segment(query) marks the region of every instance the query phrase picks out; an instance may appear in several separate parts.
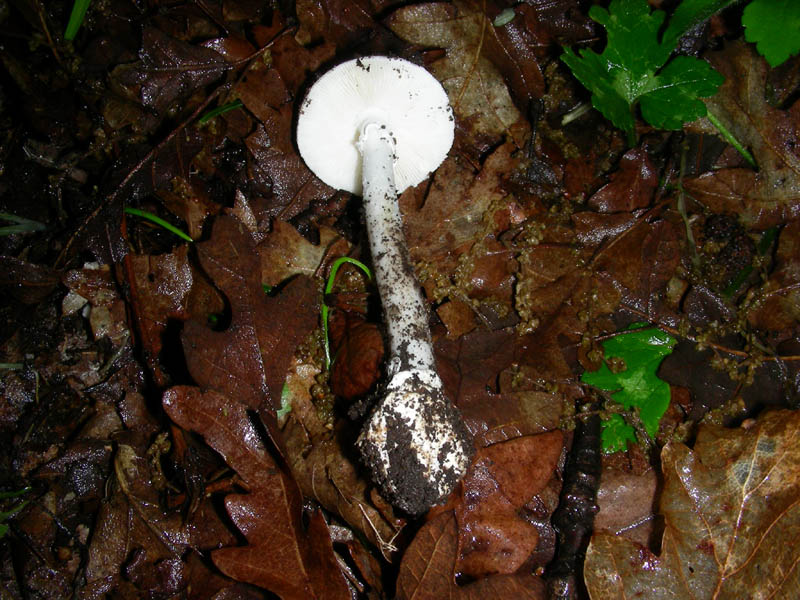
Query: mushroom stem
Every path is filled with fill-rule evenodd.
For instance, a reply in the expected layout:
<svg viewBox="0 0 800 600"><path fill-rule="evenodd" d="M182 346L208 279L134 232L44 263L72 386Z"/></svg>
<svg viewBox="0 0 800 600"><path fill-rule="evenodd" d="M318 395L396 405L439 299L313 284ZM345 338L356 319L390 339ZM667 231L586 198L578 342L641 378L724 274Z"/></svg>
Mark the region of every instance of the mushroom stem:
<svg viewBox="0 0 800 600"><path fill-rule="evenodd" d="M359 143L359 149L362 155L363 193L368 236L374 264L376 280L386 318L390 348L389 375L414 369L433 370L435 365L428 321L428 312L419 286L414 276L405 241L394 179L394 144L388 126L377 123L369 123L363 127Z"/></svg>
<svg viewBox="0 0 800 600"><path fill-rule="evenodd" d="M378 485L392 503L411 514L421 514L450 493L466 470L473 452L471 436L461 421L460 415L445 395L443 384L436 371L427 310L420 287L414 276L404 236L394 179L394 143L391 132L385 124L369 123L363 127L358 146L362 156L363 193L369 241L390 341L389 380L382 399L370 416L357 443Z"/></svg>

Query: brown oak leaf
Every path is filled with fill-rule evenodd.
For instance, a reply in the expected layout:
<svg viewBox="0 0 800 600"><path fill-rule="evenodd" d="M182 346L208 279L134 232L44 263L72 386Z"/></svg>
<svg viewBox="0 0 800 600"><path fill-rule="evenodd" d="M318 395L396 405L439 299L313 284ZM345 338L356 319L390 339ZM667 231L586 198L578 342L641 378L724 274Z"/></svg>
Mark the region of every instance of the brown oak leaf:
<svg viewBox="0 0 800 600"><path fill-rule="evenodd" d="M256 410L263 405L270 411L279 409L281 391L288 366L295 348L317 325L319 293L313 279L301 276L292 279L273 296L265 295L260 281L261 265L254 241L242 223L231 217L220 217L215 221L210 240L196 245L201 264L230 302L231 320L225 331L216 331L197 321L187 321L182 337L187 366L195 382L203 388L216 390Z"/></svg>
<svg viewBox="0 0 800 600"><path fill-rule="evenodd" d="M232 520L247 539L248 545L218 549L211 554L214 564L229 576L273 591L286 600L336 599L343 600L351 598L347 586L336 561L328 528L320 511L313 512L307 527L302 524L302 496L294 479L280 468L266 450L256 429L250 419L245 405L213 391L203 393L195 387L173 387L164 394L163 405L170 418L182 427L198 432L242 478L249 489L249 494L229 494L225 500L226 508Z"/></svg>
<svg viewBox="0 0 800 600"><path fill-rule="evenodd" d="M604 599L642 597L653 598L793 598L800 587L797 540L800 535L800 411L783 411L766 412L752 427L732 429L709 425L700 427L693 450L680 443L670 443L662 451L663 489L660 500L660 511L664 517L664 531L660 555L622 537L603 532L595 534L587 551L584 576L591 597Z"/></svg>

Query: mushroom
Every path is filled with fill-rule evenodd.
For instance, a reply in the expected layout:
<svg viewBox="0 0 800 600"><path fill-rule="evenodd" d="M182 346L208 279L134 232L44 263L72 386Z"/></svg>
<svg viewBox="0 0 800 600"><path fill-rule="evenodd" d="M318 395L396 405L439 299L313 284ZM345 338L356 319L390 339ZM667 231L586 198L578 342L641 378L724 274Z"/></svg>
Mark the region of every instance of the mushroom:
<svg viewBox="0 0 800 600"><path fill-rule="evenodd" d="M368 237L389 340L388 383L356 442L377 486L389 501L409 514L421 514L448 495L466 471L475 448L456 408L445 395L443 384L435 368L428 309L414 275L402 228L402 218L397 200L398 193L421 182L444 160L453 142L454 118L445 92L439 82L423 68L398 58L371 56L345 62L328 71L312 86L302 104L297 125L297 142L300 153L309 168L329 186L363 196Z"/></svg>

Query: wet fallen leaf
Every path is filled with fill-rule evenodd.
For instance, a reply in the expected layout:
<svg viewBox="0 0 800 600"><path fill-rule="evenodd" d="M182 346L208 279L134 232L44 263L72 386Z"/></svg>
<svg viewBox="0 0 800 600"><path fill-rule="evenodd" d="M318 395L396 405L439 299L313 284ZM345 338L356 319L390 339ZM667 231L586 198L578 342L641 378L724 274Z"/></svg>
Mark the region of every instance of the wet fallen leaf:
<svg viewBox="0 0 800 600"><path fill-rule="evenodd" d="M759 291L759 299L748 313L748 320L756 327L776 331L793 328L800 318L800 262L800 220L794 220L787 224L781 231L775 256L775 266L767 281Z"/></svg>
<svg viewBox="0 0 800 600"><path fill-rule="evenodd" d="M331 430L318 405L312 398L311 391L316 384L316 377L320 372L319 366L295 358L286 378L286 389L291 405L291 411L282 429L288 463L304 495L314 499L329 511L338 515L355 530L360 531L380 552L387 560L392 558L398 550L398 535L406 521L397 517L386 503L376 505L370 495L371 484L364 477L353 458L354 432L342 427Z"/></svg>
<svg viewBox="0 0 800 600"><path fill-rule="evenodd" d="M563 436L559 430L539 435L520 437L479 449L462 483L462 490L454 511L458 523L459 557L455 567L457 572L471 578L477 578L498 573L509 574L516 572L527 560L537 546L539 534L523 506L541 491L553 475L562 451Z"/></svg>
<svg viewBox="0 0 800 600"><path fill-rule="evenodd" d="M255 409L264 406L270 411L280 408L280 396L284 378L294 349L317 324L319 295L314 281L301 276L289 281L274 297L267 297L262 288L260 263L254 240L239 221L231 217L221 217L216 220L209 241L197 244L201 265L226 295L232 311L230 325L223 331L214 331L204 323L190 321L186 323L182 337L187 364L194 379L203 388L217 390Z"/></svg>
<svg viewBox="0 0 800 600"><path fill-rule="evenodd" d="M650 547L651 537L654 530L655 521L654 506L658 482L657 474L652 469L642 473L633 473L607 467L602 473L600 487L597 494L597 502L599 510L594 520L594 527L596 531L604 530L615 535L620 535L644 547Z"/></svg>
<svg viewBox="0 0 800 600"><path fill-rule="evenodd" d="M763 229L800 215L800 156L798 152L798 120L800 113L797 105L787 110L775 109L767 103L765 86L768 68L764 59L757 55L754 48L741 42L734 42L721 51L711 55L710 62L727 78L718 94L706 100L709 110L718 117L742 144L750 149L759 167L758 172L748 168L724 169L707 173L683 183L687 191L714 212L720 213L727 212L737 214L749 227Z"/></svg>
<svg viewBox="0 0 800 600"><path fill-rule="evenodd" d="M635 149L629 151L620 159L619 170L611 176L611 181L590 197L588 201L589 206L601 213L630 212L636 209L646 207L651 203L653 194L658 183L658 175L644 150Z"/></svg>
<svg viewBox="0 0 800 600"><path fill-rule="evenodd" d="M112 72L112 79L128 89L132 96L140 100L143 105L162 114L169 110L174 103L188 98L195 90L218 79L229 66L219 52L200 46L196 46L170 37L157 28L146 28L143 33L139 61L128 65L121 65Z"/></svg>
<svg viewBox="0 0 800 600"><path fill-rule="evenodd" d="M320 512L313 512L307 530L302 524L302 497L296 483L274 461L266 451L258 433L248 416L246 405L212 391L201 393L197 388L173 387L164 394L163 405L170 417L182 427L197 431L236 470L250 490L249 494L234 494L226 496L225 505L232 520L248 540L249 545L223 548L211 554L215 564L228 575L275 592L287 600L326 599L350 599L347 586L336 562L327 526Z"/></svg>
<svg viewBox="0 0 800 600"><path fill-rule="evenodd" d="M662 452L663 489L659 505L665 520L660 556L624 538L605 533L596 533L588 547L584 575L592 598L626 598L643 595L649 598L691 597L695 598L792 597L800 585L800 572L797 568L796 540L800 531L800 412L775 411L764 414L752 427L732 429L715 426L701 426L693 450L679 443L669 443Z"/></svg>
<svg viewBox="0 0 800 600"><path fill-rule="evenodd" d="M350 311L338 310L331 314L329 328L331 343L331 351L333 363L331 367L331 391L336 395L346 400L361 396L370 391L379 379L384 352L383 338L380 330L376 324L366 321L363 315Z"/></svg>
<svg viewBox="0 0 800 600"><path fill-rule="evenodd" d="M457 0L453 3L432 3L412 5L395 11L387 21L393 32L409 42L426 47L446 48L446 57L430 64L431 71L442 83L447 92L457 118L457 128L467 139L463 142L467 148L476 149L481 154L499 142L520 121L520 114L511 99L504 81L498 69L482 54L484 39L495 36L492 24L478 5L466 0ZM517 145L523 144L521 135Z"/></svg>
<svg viewBox="0 0 800 600"><path fill-rule="evenodd" d="M221 313L224 308L224 301L203 276L198 274L188 259L189 247L183 244L172 252L156 256L129 254L125 264L128 269L129 295L145 359L161 385L165 385L168 380L164 370L162 351L166 331L170 320L184 321L188 319L205 320L212 314Z"/></svg>
<svg viewBox="0 0 800 600"><path fill-rule="evenodd" d="M538 600L546 598L545 587L541 579L527 572L511 575L494 575L460 587L455 580L455 566L457 555L457 527L455 517L451 511L444 511L423 526L405 552L398 577L396 596L398 600L437 600L444 598L463 600L476 600L488 598L513 598L523 600Z"/></svg>

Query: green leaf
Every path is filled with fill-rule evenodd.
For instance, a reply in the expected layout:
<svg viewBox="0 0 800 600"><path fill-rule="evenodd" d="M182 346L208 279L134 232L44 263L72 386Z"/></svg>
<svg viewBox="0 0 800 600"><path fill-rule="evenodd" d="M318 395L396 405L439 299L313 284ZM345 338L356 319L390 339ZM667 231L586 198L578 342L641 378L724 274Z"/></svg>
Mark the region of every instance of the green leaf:
<svg viewBox="0 0 800 600"><path fill-rule="evenodd" d="M800 52L800 3L796 0L754 0L745 8L742 18L742 23L745 28L745 38L748 42L755 43L758 51L767 61L771 67L775 67L783 63L792 55Z"/></svg>
<svg viewBox="0 0 800 600"><path fill-rule="evenodd" d="M668 384L657 377L656 372L664 357L670 354L676 342L675 338L656 328L640 329L619 335L605 342L603 346L606 361L597 372L583 372L581 380L585 383L610 392L614 401L622 405L625 410L638 410L639 418L649 436L655 436L661 418L669 405L670 389ZM634 441L633 428L618 415L613 415L603 425L602 441L604 452L610 452L626 449L628 440ZM625 369L614 373L606 363L611 358L622 359ZM641 326L637 324L630 327Z"/></svg>
<svg viewBox="0 0 800 600"><path fill-rule="evenodd" d="M611 414L609 418L602 423L601 441L604 452L609 453L626 450L628 442L635 443L636 439L633 427L625 422L622 416L618 414Z"/></svg>
<svg viewBox="0 0 800 600"><path fill-rule="evenodd" d="M698 98L714 95L725 78L704 61L685 56L678 56L668 63L654 80L652 89L643 94L640 101L643 116L649 123L661 129L674 130L680 129L683 123L695 120L707 114L706 105Z"/></svg>
<svg viewBox="0 0 800 600"><path fill-rule="evenodd" d="M623 67L633 77L642 77L660 68L668 59L673 47L666 46L658 42L658 32L665 18L665 12L658 10L651 12L646 0L612 0L607 10L595 5L589 10L589 17L606 27L607 33L607 46L602 55L614 64Z"/></svg>
<svg viewBox="0 0 800 600"><path fill-rule="evenodd" d="M567 48L561 58L570 68L577 79L592 92L592 104L616 126L628 132L630 138L635 128L633 110L637 102L641 104L643 117L655 127L666 129L679 129L684 122L694 120L707 114L706 106L698 99L715 94L724 79L706 63L698 59L682 56L668 61L679 39L674 36L659 42L659 33L665 18L664 11L651 11L646 0L612 0L607 10L599 6L592 6L589 16L606 27L607 35L607 46L601 54L585 48L578 54ZM682 17L685 26L708 12L711 8L708 1L692 0L693 8Z"/></svg>
<svg viewBox="0 0 800 600"><path fill-rule="evenodd" d="M581 56L576 55L571 49L565 47L565 53L561 58L571 69L578 80L592 92L592 104L598 110L617 127L626 131L632 131L635 125L630 103L614 86L614 79L611 75L615 67L597 54L589 50L581 51Z"/></svg>

